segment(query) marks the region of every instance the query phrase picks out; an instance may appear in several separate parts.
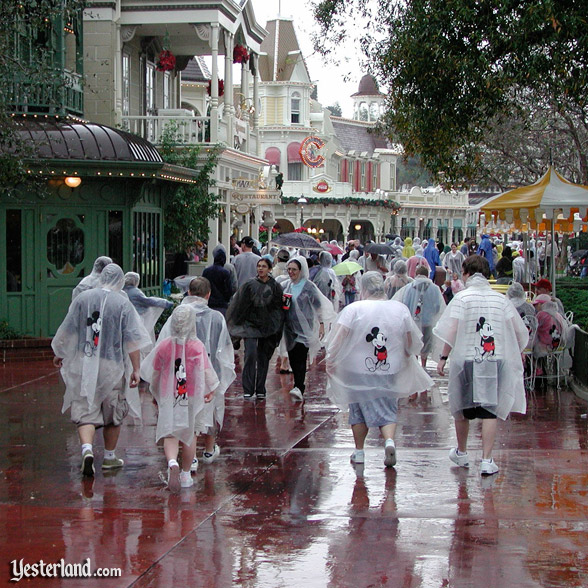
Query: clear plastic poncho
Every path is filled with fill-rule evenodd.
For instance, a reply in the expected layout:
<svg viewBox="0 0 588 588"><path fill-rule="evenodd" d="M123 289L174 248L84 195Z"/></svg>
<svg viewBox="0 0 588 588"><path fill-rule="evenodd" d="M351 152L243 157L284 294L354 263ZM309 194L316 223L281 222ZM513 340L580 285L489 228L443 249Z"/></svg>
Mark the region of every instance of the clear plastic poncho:
<svg viewBox="0 0 588 588"><path fill-rule="evenodd" d="M402 288L413 281L407 274L407 265L404 260L398 259L393 264L391 273L386 278L384 282L384 289L389 300Z"/></svg>
<svg viewBox="0 0 588 588"><path fill-rule="evenodd" d="M430 267L428 262L422 255L416 254L407 260L407 272L410 278L414 278L416 274L417 267L424 266L430 271Z"/></svg>
<svg viewBox="0 0 588 588"><path fill-rule="evenodd" d="M332 268L333 258L330 252L324 251L319 254L319 260L320 268L314 276L312 280L325 297L332 302L334 310L337 311L339 307L339 303L341 299L342 291L341 283Z"/></svg>
<svg viewBox="0 0 588 588"><path fill-rule="evenodd" d="M126 397L132 417L141 420L141 406L137 387L131 389L128 385L132 367L128 354L148 346L152 343L135 308L121 292L124 281L123 271L117 264L110 264L105 267L100 276L99 286L83 292L72 301L67 314L52 340L52 347L56 356L63 359L61 372L66 388L62 409L63 413L70 407L73 399L86 398L90 410L99 406L124 376L126 384Z"/></svg>
<svg viewBox="0 0 588 588"><path fill-rule="evenodd" d="M190 304L176 307L169 320L169 336L159 338L155 346L143 363L141 370L141 377L150 384L150 390L158 405L158 418L156 432L156 441L162 438L172 436L187 444L192 442L197 421L205 406L204 396L217 388L220 383L209 360L205 346L197 337L195 311Z"/></svg>
<svg viewBox="0 0 588 588"><path fill-rule="evenodd" d="M97 287L101 273L106 265L111 264L113 261L109 256L101 256L96 259L93 265L93 268L90 274L82 279L74 289L72 292L72 300L82 292L93 288Z"/></svg>
<svg viewBox="0 0 588 588"><path fill-rule="evenodd" d="M239 288L231 300L226 315L226 321L231 337L250 338L262 338L281 334L284 321L284 314L282 297L283 293L282 288L271 276L267 282L263 282L257 278L250 279Z"/></svg>
<svg viewBox="0 0 588 588"><path fill-rule="evenodd" d="M422 346L421 335L405 305L398 302L387 300L381 275L377 272L369 272L363 275L362 299L342 309L328 339L326 366L328 376L327 393L332 402L344 410L350 403L372 401L382 397L391 398L403 397L430 389L434 382L418 362L417 358Z"/></svg>
<svg viewBox="0 0 588 588"><path fill-rule="evenodd" d="M215 393L213 401L205 406L200 420L203 426L212 427L216 421L219 431L223 425L225 410L225 392L236 377L234 359L234 351L224 317L220 312L209 308L206 299L196 296L188 296L183 298L182 305L189 305L194 311L195 326L197 337L204 345L213 368L219 380L219 385ZM160 333L159 338L169 337L171 330L171 322L169 318ZM205 430L198 430L198 433L205 433Z"/></svg>
<svg viewBox="0 0 588 588"><path fill-rule="evenodd" d="M492 290L487 279L478 273L467 278L465 290L457 293L446 308L433 333L439 340L440 349L444 343L451 345L448 389L450 409L456 418L463 418L461 411L479 404L503 420L512 412L526 413L526 405L521 354L528 341L529 333L517 310L506 296Z"/></svg>
<svg viewBox="0 0 588 588"><path fill-rule="evenodd" d="M437 324L439 318L445 309L446 305L440 289L430 279L418 274L411 283L402 288L394 295L393 299L402 303L408 308L414 321L419 328L424 327L431 327Z"/></svg>
<svg viewBox="0 0 588 588"><path fill-rule="evenodd" d="M153 296L147 296L139 289L140 275L135 272L127 272L125 275L125 285L123 289L143 321L145 327L150 336L153 344L155 341L155 335L154 328L157 321L165 309L168 308L174 304L165 299Z"/></svg>
<svg viewBox="0 0 588 588"><path fill-rule="evenodd" d="M287 349L292 349L297 342L301 343L309 348L309 360L311 364L322 345L319 335L320 323L324 323L324 330L325 334L329 332L330 326L336 319L336 314L330 301L323 295L315 284L308 279L309 271L305 257L295 257L291 260L298 260L302 266L298 284L302 283L302 289L297 293L298 289L290 278L283 282L284 293L292 295L291 307L286 313L286 320L284 330Z"/></svg>

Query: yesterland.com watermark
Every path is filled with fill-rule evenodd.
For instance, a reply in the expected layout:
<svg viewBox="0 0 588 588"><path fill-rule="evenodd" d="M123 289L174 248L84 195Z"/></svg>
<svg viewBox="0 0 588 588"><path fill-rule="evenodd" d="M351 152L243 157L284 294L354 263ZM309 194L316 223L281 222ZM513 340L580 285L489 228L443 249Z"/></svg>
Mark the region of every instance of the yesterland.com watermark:
<svg viewBox="0 0 588 588"><path fill-rule="evenodd" d="M81 563L66 563L62 558L59 562L53 563L48 563L41 560L34 563L25 563L23 559L10 561L11 575L11 581L18 582L24 578L31 578L35 577L50 578L50 577L59 578L122 577L122 570L119 568L97 568L92 572L90 558L88 558Z"/></svg>

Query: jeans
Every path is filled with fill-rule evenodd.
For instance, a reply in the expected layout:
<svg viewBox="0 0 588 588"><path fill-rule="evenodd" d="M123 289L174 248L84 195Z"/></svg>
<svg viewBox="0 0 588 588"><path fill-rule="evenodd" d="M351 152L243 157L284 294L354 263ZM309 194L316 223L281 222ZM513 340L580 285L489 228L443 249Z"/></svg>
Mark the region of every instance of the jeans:
<svg viewBox="0 0 588 588"><path fill-rule="evenodd" d="M355 300L356 294L355 292L351 292L345 291L345 305L348 305L354 302Z"/></svg>
<svg viewBox="0 0 588 588"><path fill-rule="evenodd" d="M309 349L303 344L298 342L288 352L290 364L294 377L294 386L298 388L303 394L305 390L305 382L307 358Z"/></svg>
<svg viewBox="0 0 588 588"><path fill-rule="evenodd" d="M275 336L267 338L244 338L244 363L242 375L242 382L244 394L250 396L254 394L262 395L266 394L265 384L270 360L276 347Z"/></svg>

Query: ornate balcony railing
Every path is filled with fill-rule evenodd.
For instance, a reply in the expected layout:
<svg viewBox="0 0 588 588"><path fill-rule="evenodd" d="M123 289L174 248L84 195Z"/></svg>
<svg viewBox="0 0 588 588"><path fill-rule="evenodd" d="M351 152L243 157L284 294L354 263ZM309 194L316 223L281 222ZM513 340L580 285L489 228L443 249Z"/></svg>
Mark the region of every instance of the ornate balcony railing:
<svg viewBox="0 0 588 588"><path fill-rule="evenodd" d="M176 142L187 144L205 143L210 142L210 117L195 116L193 117L183 117L157 116L148 115L144 116L122 116L122 128L127 131L137 135L157 145L161 143L165 130L173 128Z"/></svg>

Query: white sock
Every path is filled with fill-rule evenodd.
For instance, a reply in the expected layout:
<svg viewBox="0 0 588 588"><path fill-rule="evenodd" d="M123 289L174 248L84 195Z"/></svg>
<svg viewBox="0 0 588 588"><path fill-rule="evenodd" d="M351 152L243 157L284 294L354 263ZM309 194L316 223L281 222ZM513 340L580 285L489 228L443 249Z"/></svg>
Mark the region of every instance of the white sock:
<svg viewBox="0 0 588 588"><path fill-rule="evenodd" d="M385 445L386 446L391 446L395 447L395 443L393 439L390 438L386 440Z"/></svg>
<svg viewBox="0 0 588 588"><path fill-rule="evenodd" d="M92 451L93 446L92 445L91 443L85 443L83 444L82 444L81 448L82 456L86 450Z"/></svg>
<svg viewBox="0 0 588 588"><path fill-rule="evenodd" d="M116 450L105 450L104 453L104 459L110 459L108 460L114 459L116 458L115 451Z"/></svg>
<svg viewBox="0 0 588 588"><path fill-rule="evenodd" d="M171 468L173 466L179 466L179 465L176 459L170 459L168 462L168 468Z"/></svg>
<svg viewBox="0 0 588 588"><path fill-rule="evenodd" d="M458 449L456 449L456 454L459 455L467 455L467 450L466 452L462 452Z"/></svg>

